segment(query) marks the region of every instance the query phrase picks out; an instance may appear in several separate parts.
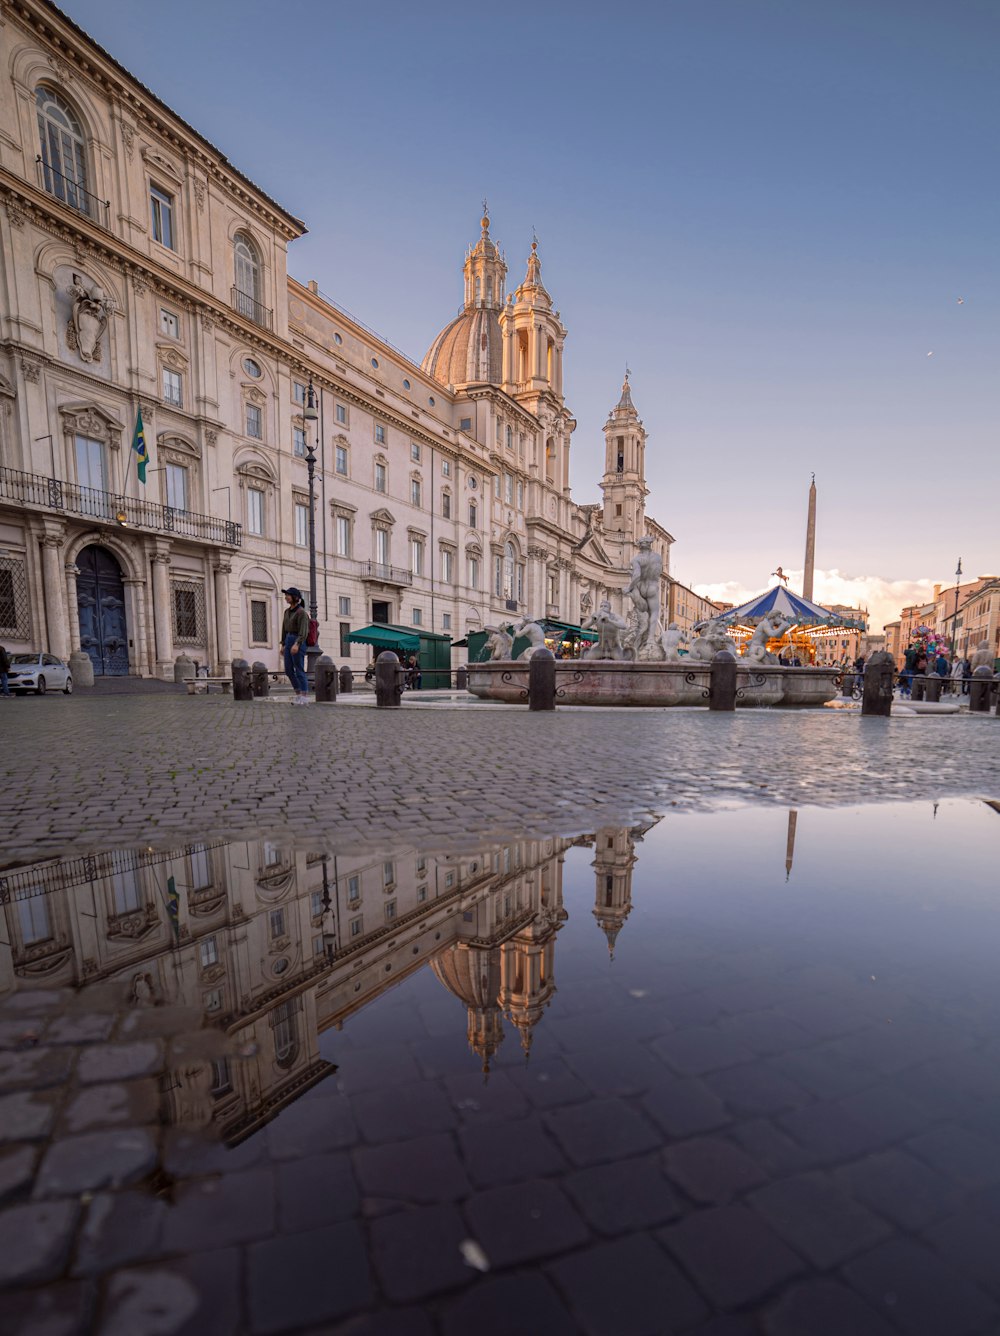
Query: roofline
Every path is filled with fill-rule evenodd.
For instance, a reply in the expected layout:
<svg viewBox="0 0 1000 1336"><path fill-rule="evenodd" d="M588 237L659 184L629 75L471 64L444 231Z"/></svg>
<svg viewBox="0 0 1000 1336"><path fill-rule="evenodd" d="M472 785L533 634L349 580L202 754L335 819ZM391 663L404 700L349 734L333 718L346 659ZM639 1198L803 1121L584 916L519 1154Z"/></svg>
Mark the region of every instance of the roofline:
<svg viewBox="0 0 1000 1336"><path fill-rule="evenodd" d="M227 156L133 74L72 19L50 0L9 0L9 10L19 18L37 27L45 24L44 11L61 24L146 97L160 110L181 127L241 182L276 213L294 235L300 236L308 232L305 224L271 197L230 161ZM54 41L64 58L71 57L73 53L64 41ZM54 31L42 34L51 40L58 38L58 34Z"/></svg>

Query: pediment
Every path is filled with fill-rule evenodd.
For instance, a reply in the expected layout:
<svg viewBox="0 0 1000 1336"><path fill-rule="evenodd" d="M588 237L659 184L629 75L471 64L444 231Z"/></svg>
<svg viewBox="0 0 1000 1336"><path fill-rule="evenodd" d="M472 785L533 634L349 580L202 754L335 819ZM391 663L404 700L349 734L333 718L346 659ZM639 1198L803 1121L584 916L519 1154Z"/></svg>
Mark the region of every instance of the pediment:
<svg viewBox="0 0 1000 1336"><path fill-rule="evenodd" d="M389 510L385 508L381 508L371 513L371 518L373 522L391 525L395 524L395 518Z"/></svg>
<svg viewBox="0 0 1000 1336"><path fill-rule="evenodd" d="M164 174L179 184L183 183L183 178L179 169L171 159L157 148L149 145L143 145L140 150L143 158L150 170Z"/></svg>
<svg viewBox="0 0 1000 1336"><path fill-rule="evenodd" d="M164 431L157 436L157 446L160 451L184 456L190 459L200 459L202 452L198 445L184 437Z"/></svg>
<svg viewBox="0 0 1000 1336"><path fill-rule="evenodd" d="M83 401L60 405L58 411L64 422L66 430L95 439L108 440L110 436L121 432L123 428L122 422L97 404L89 401Z"/></svg>

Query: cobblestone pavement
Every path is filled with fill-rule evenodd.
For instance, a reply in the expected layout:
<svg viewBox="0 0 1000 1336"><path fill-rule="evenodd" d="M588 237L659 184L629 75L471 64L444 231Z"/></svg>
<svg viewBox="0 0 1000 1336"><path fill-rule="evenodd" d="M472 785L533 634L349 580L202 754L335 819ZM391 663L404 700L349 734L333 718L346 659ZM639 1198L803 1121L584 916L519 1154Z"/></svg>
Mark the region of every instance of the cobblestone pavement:
<svg viewBox="0 0 1000 1336"><path fill-rule="evenodd" d="M253 833L296 837L341 850L418 842L430 849L516 834L568 835L631 816L754 801L794 806L966 794L1000 795L1000 720L988 715L863 720L856 712L741 710L730 716L696 709L660 711L573 709L535 715L520 707L404 704L399 710L375 710L370 697L300 709L279 699L239 704L228 697L32 699L0 702L0 773L6 822L0 861L146 842L162 848L183 839L237 837Z"/></svg>

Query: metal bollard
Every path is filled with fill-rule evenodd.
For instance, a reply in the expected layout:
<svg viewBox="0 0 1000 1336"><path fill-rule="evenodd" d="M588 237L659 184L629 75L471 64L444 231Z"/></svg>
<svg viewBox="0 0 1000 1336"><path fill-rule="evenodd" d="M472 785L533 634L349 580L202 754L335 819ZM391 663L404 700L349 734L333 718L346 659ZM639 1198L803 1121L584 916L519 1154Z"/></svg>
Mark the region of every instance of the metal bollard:
<svg viewBox="0 0 1000 1336"><path fill-rule="evenodd" d="M730 651L722 650L715 654L711 662L709 706L709 710L731 712L735 710L737 683L737 662L735 657Z"/></svg>
<svg viewBox="0 0 1000 1336"><path fill-rule="evenodd" d="M267 666L259 661L254 661L251 671L252 691L253 696L257 698L267 697L269 693L269 679Z"/></svg>
<svg viewBox="0 0 1000 1336"><path fill-rule="evenodd" d="M253 699L251 672L249 665L245 659L240 658L232 660L232 692L234 700L249 701Z"/></svg>
<svg viewBox="0 0 1000 1336"><path fill-rule="evenodd" d="M933 674L927 676L926 683L926 700L930 702L936 702L940 701L942 686L942 680L940 676Z"/></svg>
<svg viewBox="0 0 1000 1336"><path fill-rule="evenodd" d="M554 711L556 695L556 661L553 652L544 647L534 652L528 664L528 699L530 711Z"/></svg>
<svg viewBox="0 0 1000 1336"><path fill-rule="evenodd" d="M339 672L339 689L342 694L353 694L353 674L349 666L345 664L341 668Z"/></svg>
<svg viewBox="0 0 1000 1336"><path fill-rule="evenodd" d="M461 665L456 671L456 689L459 691L464 691L468 689L468 669L467 665Z"/></svg>
<svg viewBox="0 0 1000 1336"><path fill-rule="evenodd" d="M969 705L970 712L977 712L988 713L990 708L990 700L993 681L993 675L988 666L982 665L974 670L970 686Z"/></svg>
<svg viewBox="0 0 1000 1336"><path fill-rule="evenodd" d="M316 660L314 672L315 700L319 703L336 701L337 689L337 668L329 656L323 654Z"/></svg>
<svg viewBox="0 0 1000 1336"><path fill-rule="evenodd" d="M375 682L376 704L378 708L392 708L401 706L404 677L404 672L397 656L394 652L385 650L377 657L375 669Z"/></svg>
<svg viewBox="0 0 1000 1336"><path fill-rule="evenodd" d="M912 678L911 691L911 699L914 701L920 701L925 699L926 678L924 675L914 674Z"/></svg>
<svg viewBox="0 0 1000 1336"><path fill-rule="evenodd" d="M890 717L893 693L894 664L887 653L884 661L877 661L877 656L873 654L866 667L863 679L862 714L883 717Z"/></svg>
<svg viewBox="0 0 1000 1336"><path fill-rule="evenodd" d="M843 698L851 698L856 680L854 673L844 672L842 679L841 694Z"/></svg>

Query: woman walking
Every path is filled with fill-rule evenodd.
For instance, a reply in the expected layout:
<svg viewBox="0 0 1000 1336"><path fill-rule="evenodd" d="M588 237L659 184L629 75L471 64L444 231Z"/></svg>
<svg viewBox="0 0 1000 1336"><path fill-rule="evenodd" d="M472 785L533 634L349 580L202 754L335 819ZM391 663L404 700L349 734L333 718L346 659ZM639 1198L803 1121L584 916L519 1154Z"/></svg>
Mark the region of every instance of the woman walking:
<svg viewBox="0 0 1000 1336"><path fill-rule="evenodd" d="M301 591L294 586L281 591L285 597L287 606L283 617L281 633L284 658L284 670L296 693L293 702L297 704L309 703L307 676L305 670L305 650L309 627L309 620Z"/></svg>

